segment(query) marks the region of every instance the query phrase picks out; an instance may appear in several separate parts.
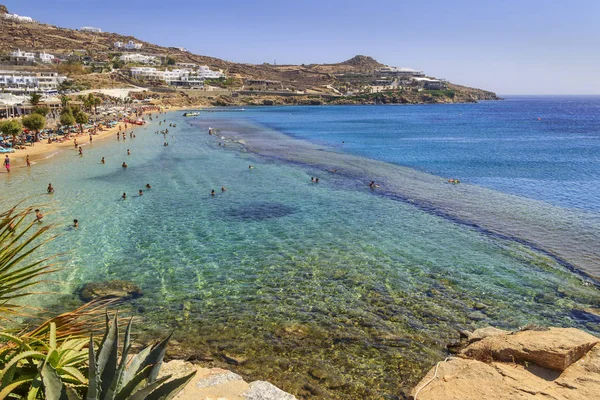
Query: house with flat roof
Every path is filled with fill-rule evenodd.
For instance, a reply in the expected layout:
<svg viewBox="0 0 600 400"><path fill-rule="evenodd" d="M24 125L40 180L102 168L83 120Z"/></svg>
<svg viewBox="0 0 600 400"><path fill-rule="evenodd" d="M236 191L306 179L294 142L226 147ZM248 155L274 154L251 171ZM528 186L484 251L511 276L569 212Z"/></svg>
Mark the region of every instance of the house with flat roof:
<svg viewBox="0 0 600 400"><path fill-rule="evenodd" d="M35 54L32 52L25 52L18 49L9 54L9 56L10 60L19 63L33 63L35 60Z"/></svg>
<svg viewBox="0 0 600 400"><path fill-rule="evenodd" d="M156 56L143 55L144 54L135 53L131 53L133 54L124 54L119 57L119 60L128 63L154 64L158 64L158 61Z"/></svg>
<svg viewBox="0 0 600 400"><path fill-rule="evenodd" d="M102 33L102 31L100 28L84 26L85 27L81 27L80 30L81 31L96 33Z"/></svg>
<svg viewBox="0 0 600 400"><path fill-rule="evenodd" d="M446 89L447 86L445 82L441 80L424 77L412 77L413 81L417 82L418 86L424 89L429 90L442 90Z"/></svg>
<svg viewBox="0 0 600 400"><path fill-rule="evenodd" d="M142 48L142 44L140 43L136 43L130 40L129 42L125 43L119 41L114 43L114 47L119 49L132 50L138 50Z"/></svg>
<svg viewBox="0 0 600 400"><path fill-rule="evenodd" d="M58 85L68 78L56 72L44 72L22 71L0 71L0 90L4 92L16 94L25 94L37 92L45 93L57 91Z"/></svg>

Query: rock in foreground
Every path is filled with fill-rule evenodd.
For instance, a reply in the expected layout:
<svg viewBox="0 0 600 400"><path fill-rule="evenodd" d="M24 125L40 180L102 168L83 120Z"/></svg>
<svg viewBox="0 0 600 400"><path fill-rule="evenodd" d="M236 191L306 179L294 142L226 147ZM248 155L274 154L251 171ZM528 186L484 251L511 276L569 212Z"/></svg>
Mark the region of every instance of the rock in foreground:
<svg viewBox="0 0 600 400"><path fill-rule="evenodd" d="M461 354L460 358L454 358L440 363L436 372L434 366L410 394L418 400L451 399L471 400L488 399L587 399L600 398L600 339L576 329L551 328L545 331L526 331L501 335L489 336L468 346ZM495 356L508 357L515 357L515 361L501 362ZM468 358L472 356L482 359L491 357L492 362L484 362Z"/></svg>
<svg viewBox="0 0 600 400"><path fill-rule="evenodd" d="M142 294L140 287L130 282L121 280L113 280L111 281L88 283L82 286L78 291L80 298L84 301L90 301L98 298L105 297L119 298L125 300L140 297Z"/></svg>
<svg viewBox="0 0 600 400"><path fill-rule="evenodd" d="M175 378L185 375L195 370L197 371L195 376L190 382L178 395L174 397L174 400L287 400L296 400L295 396L285 392L268 382L262 381L257 381L250 383L245 382L242 377L230 371L218 368L209 369L200 367L185 361L178 360L174 360L163 365L159 376L171 375Z"/></svg>

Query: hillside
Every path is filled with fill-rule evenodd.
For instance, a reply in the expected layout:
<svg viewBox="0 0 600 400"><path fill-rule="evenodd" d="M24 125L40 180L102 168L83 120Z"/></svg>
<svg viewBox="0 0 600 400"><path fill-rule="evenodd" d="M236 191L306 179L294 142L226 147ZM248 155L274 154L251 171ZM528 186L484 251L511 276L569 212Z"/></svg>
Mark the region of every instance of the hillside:
<svg viewBox="0 0 600 400"><path fill-rule="evenodd" d="M177 48L159 46L131 36L108 32L98 33L69 29L41 23L26 23L0 18L0 37L12 39L0 41L0 54L6 61L8 53L17 49L36 52L45 51L54 55L64 57L75 53L80 56L91 58L96 62L111 62L118 52L114 47L115 42L133 42L142 44L142 49L136 52L160 56L182 63L194 63L221 70L232 79L227 82L226 89L263 90L259 87L251 88L244 84L248 79L267 81L272 85L268 90L302 91L313 94L317 93L339 95L341 91L345 92L368 91L376 78L376 71L385 66L369 56L359 55L341 63L329 64L283 65L262 64L258 65L231 62L208 56L194 54ZM88 79L83 77L78 78L84 81L92 82L92 88L106 84L114 86L123 83L131 83L123 73L117 74L112 73ZM487 96L473 96L472 92L455 98L482 98ZM463 88L456 86L451 90L462 93ZM354 75L352 80L345 79L343 75ZM0 13L7 11L5 7L0 5ZM364 74L364 78L356 78L357 74Z"/></svg>

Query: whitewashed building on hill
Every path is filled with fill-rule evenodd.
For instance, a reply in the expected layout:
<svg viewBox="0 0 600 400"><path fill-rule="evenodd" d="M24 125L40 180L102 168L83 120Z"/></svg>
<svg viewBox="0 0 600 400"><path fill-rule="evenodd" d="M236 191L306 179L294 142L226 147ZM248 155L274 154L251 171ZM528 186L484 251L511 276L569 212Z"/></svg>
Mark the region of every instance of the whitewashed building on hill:
<svg viewBox="0 0 600 400"><path fill-rule="evenodd" d="M4 14L4 18L20 22L28 22L30 23L35 22L31 17L21 16L20 16L16 14Z"/></svg>
<svg viewBox="0 0 600 400"><path fill-rule="evenodd" d="M129 42L125 43L119 41L114 43L114 47L119 49L132 50L138 50L142 48L142 44L140 43L136 43L130 40Z"/></svg>
<svg viewBox="0 0 600 400"><path fill-rule="evenodd" d="M54 55L47 53L43 52L39 52L41 53L38 53L38 58L40 62L45 63L52 63L55 59L56 58Z"/></svg>
<svg viewBox="0 0 600 400"><path fill-rule="evenodd" d="M10 60L19 63L33 63L35 60L35 54L32 52L25 52L18 49L9 54L9 56Z"/></svg>
<svg viewBox="0 0 600 400"><path fill-rule="evenodd" d="M131 53L133 54L124 54L119 57L120 61L127 63L134 62L132 63L151 64L157 64L158 62L157 58L156 56L152 56L135 53Z"/></svg>
<svg viewBox="0 0 600 400"><path fill-rule="evenodd" d="M100 28L84 26L85 27L81 27L80 30L81 31L96 33L102 33L102 31Z"/></svg>
<svg viewBox="0 0 600 400"><path fill-rule="evenodd" d="M39 92L45 93L57 91L59 83L61 83L68 78L56 72L44 72L22 71L0 71L0 90L5 92L17 94Z"/></svg>

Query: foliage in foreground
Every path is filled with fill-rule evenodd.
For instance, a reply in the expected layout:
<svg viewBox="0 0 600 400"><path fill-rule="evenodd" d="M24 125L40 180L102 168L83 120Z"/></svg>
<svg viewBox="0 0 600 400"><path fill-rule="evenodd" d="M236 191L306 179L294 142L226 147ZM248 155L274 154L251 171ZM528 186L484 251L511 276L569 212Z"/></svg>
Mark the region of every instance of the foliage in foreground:
<svg viewBox="0 0 600 400"><path fill-rule="evenodd" d="M125 332L123 346L120 360L118 352L118 344L119 336L117 314L110 325L107 313L106 320L106 330L96 356L92 337L89 343L89 355L88 386L85 400L169 400L182 390L193 377L195 372L177 379L170 380L170 375L158 379L159 373L170 335L154 346L147 347L128 360L131 349L130 337L131 323L130 319ZM46 400L71 400L80 399L76 389L62 380L58 370L50 363L46 361L41 367L41 372Z"/></svg>

